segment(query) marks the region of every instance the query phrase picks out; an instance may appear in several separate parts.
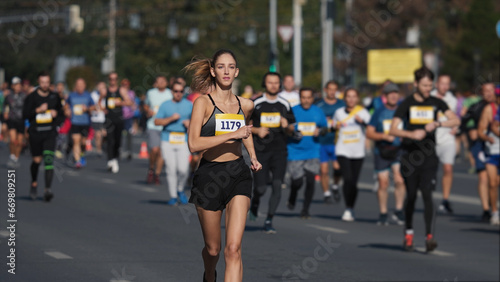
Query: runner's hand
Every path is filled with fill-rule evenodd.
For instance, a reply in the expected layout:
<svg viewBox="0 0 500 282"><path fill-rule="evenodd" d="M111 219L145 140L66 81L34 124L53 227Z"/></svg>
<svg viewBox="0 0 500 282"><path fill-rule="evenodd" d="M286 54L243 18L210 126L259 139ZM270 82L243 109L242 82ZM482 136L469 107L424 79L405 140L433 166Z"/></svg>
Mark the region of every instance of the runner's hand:
<svg viewBox="0 0 500 282"><path fill-rule="evenodd" d="M173 121L175 121L179 119L180 117L181 116L177 113L174 113L171 117Z"/></svg>
<svg viewBox="0 0 500 282"><path fill-rule="evenodd" d="M41 104L37 109L37 112L43 112L47 111L48 107L48 104L46 103Z"/></svg>
<svg viewBox="0 0 500 282"><path fill-rule="evenodd" d="M57 111L55 110L50 110L51 115L53 118L57 117Z"/></svg>
<svg viewBox="0 0 500 282"><path fill-rule="evenodd" d="M269 133L269 128L265 127L261 127L258 129L258 133L257 135L261 138L265 138Z"/></svg>
<svg viewBox="0 0 500 282"><path fill-rule="evenodd" d="M412 132L412 136L411 139L417 140L419 141L423 139L424 139L427 134L426 130L421 129L417 129Z"/></svg>
<svg viewBox="0 0 500 282"><path fill-rule="evenodd" d="M386 135L388 134L384 135L384 137L385 141L390 142L392 143L395 139L395 137L391 135Z"/></svg>
<svg viewBox="0 0 500 282"><path fill-rule="evenodd" d="M255 172L260 171L262 169L262 165L258 161L256 158L252 158L251 161L251 170Z"/></svg>
<svg viewBox="0 0 500 282"><path fill-rule="evenodd" d="M251 131L252 125L247 125L249 126L244 126L232 133L235 135L234 139L244 139L248 138L251 134Z"/></svg>
<svg viewBox="0 0 500 282"><path fill-rule="evenodd" d="M280 121L282 129L283 128L289 127L288 126L289 124L287 119L283 117L281 117Z"/></svg>
<svg viewBox="0 0 500 282"><path fill-rule="evenodd" d="M430 132L434 131L438 126L438 123L434 121L434 122L429 123L425 125L425 131Z"/></svg>

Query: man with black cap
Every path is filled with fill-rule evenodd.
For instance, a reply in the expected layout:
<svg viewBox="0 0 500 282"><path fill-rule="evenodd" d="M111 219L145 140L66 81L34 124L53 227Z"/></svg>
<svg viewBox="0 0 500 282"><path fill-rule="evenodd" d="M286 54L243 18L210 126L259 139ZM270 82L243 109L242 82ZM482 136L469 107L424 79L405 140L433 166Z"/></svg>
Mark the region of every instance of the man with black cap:
<svg viewBox="0 0 500 282"><path fill-rule="evenodd" d="M7 168L15 168L19 167L19 161L18 159L23 146L25 130L25 125L22 112L25 98L26 98L26 94L22 92L21 81L20 77L14 77L12 80L12 92L5 98L4 105L4 118L7 124L8 132L10 141L9 145L10 153L9 161L7 163Z"/></svg>
<svg viewBox="0 0 500 282"><path fill-rule="evenodd" d="M387 206L388 194L387 190L390 182L390 173L392 170L395 187L395 211L392 216L392 220L399 225L404 224L403 207L405 192L405 187L403 179L400 172L401 138L389 135L389 130L399 99L399 87L392 82L385 85L383 89L383 93L386 103L375 110L367 127L366 134L369 139L375 141L374 156L374 167L378 180L378 189L377 193L380 211L379 219L377 225L389 225L389 220Z"/></svg>

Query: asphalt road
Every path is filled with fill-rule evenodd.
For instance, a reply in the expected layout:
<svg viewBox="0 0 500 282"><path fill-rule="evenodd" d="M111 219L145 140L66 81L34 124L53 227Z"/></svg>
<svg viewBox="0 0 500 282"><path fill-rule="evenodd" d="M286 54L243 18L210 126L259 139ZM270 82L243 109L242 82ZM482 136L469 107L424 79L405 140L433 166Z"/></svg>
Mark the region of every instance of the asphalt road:
<svg viewBox="0 0 500 282"><path fill-rule="evenodd" d="M89 156L87 167L77 171L58 161L53 186L55 198L47 204L40 199L32 201L28 198L30 158L27 154L21 157L22 166L15 170L16 199L15 222L8 222L8 174L4 163L0 169L1 192L0 203L0 281L201 281L203 270L200 252L203 246L201 231L193 205L173 207L166 206L168 195L164 178L161 186L145 185L147 161L138 158L121 162L119 174L111 174L105 170L106 160ZM378 211L376 196L371 190L373 183L373 165L370 157L364 163L356 211L356 222L348 223L339 220L344 208L343 203L327 205L322 202L322 195L318 184L310 212L312 216L308 221L300 219L299 214L302 202L297 202L296 211L290 211L284 206L290 189L284 189L279 210L273 222L278 234L270 235L261 231L267 208L268 192L262 202L257 222L247 222L243 243L244 281L291 281L295 280L318 281L499 281L499 228L480 222L481 209L476 190L476 176L467 174L467 164L456 164L452 199L455 214L437 216L435 235L439 245L433 254L424 254L424 234L422 202L419 198L415 217L416 253L402 252L403 227L395 225L385 227L377 226ZM12 246L8 246L13 233L15 237L15 275L8 272ZM223 281L224 263L222 254L218 265L219 281ZM0 147L1 162L6 162L8 155L7 148L3 143ZM439 204L440 192L439 187L435 194L435 204ZM137 153L140 139L134 140ZM15 223L15 232L6 228ZM389 202L391 208L394 202L392 193ZM304 197L300 191L299 201Z"/></svg>

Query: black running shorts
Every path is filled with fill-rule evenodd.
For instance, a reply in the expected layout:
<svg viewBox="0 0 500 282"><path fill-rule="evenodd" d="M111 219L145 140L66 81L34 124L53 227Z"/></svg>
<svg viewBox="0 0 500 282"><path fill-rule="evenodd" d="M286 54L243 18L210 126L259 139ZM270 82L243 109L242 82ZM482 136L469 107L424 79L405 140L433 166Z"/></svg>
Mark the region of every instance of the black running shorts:
<svg viewBox="0 0 500 282"><path fill-rule="evenodd" d="M252 176L249 168L242 157L233 161L223 162L210 162L202 158L199 167L194 174L193 181L193 185L189 202L204 209L213 211L224 210L226 206L234 196L241 195L251 198L252 188Z"/></svg>
<svg viewBox="0 0 500 282"><path fill-rule="evenodd" d="M30 149L33 157L42 156L44 151L53 151L55 150L57 134L56 132L51 130L52 131L40 132L35 132L31 131L29 135L29 139Z"/></svg>

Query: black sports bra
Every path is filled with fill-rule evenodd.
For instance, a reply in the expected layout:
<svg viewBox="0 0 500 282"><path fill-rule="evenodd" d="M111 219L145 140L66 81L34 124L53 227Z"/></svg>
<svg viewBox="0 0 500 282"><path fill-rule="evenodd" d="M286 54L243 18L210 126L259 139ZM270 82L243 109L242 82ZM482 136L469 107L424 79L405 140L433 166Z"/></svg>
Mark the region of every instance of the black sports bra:
<svg viewBox="0 0 500 282"><path fill-rule="evenodd" d="M202 126L200 136L207 137L216 135L216 114L224 114L216 105L210 94L207 94L211 101L214 107L214 109L210 117L204 125ZM235 96L238 102L239 106L239 110L237 114L243 116L243 126L244 124L245 116L243 110L242 112L241 104L239 98ZM229 125L233 125L233 129L234 129L238 130L241 125L236 128L234 128L234 122L231 123L233 124L227 124Z"/></svg>

